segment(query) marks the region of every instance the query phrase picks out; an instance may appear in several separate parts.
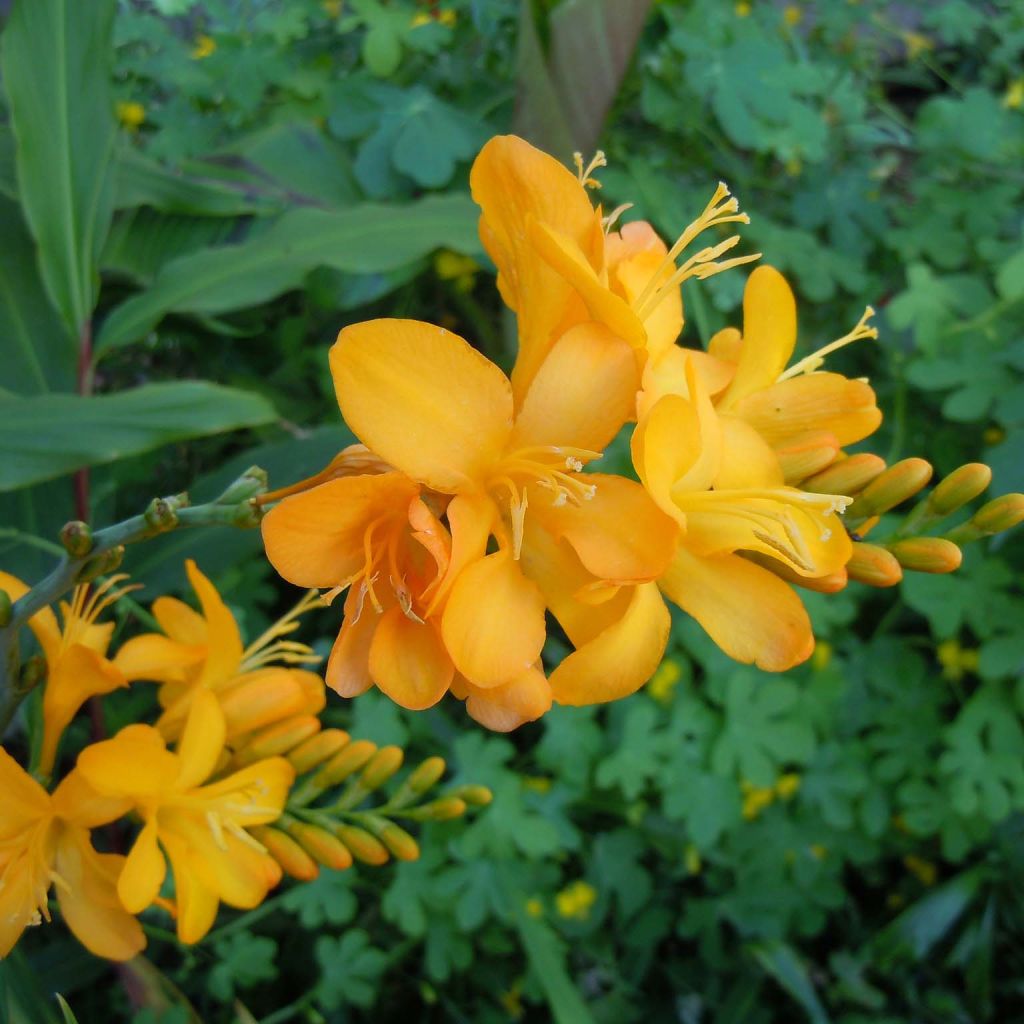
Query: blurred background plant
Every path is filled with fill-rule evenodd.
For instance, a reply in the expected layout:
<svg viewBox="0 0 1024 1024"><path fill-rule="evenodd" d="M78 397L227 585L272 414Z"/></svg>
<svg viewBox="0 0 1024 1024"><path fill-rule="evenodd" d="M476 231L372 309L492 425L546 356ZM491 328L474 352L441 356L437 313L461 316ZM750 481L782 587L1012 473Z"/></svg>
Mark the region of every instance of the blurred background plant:
<svg viewBox="0 0 1024 1024"><path fill-rule="evenodd" d="M748 236L797 288L804 350L837 336L872 302L882 337L834 357L845 373L870 375L886 413L880 455L928 457L942 474L969 460L993 465L995 492L1024 489L1024 10L1013 0L815 3L588 0L289 0L98 0L87 5L15 0L3 38L4 125L0 126L0 350L0 566L35 579L64 520L107 522L140 510L158 489L209 498L253 462L268 469L274 487L317 470L351 437L336 420L325 351L344 322L406 314L451 326L506 366L513 355L467 193L467 166L484 138L514 128L561 155L603 146L606 207L629 200L666 235L689 220L721 177L754 215ZM688 1024L1006 1021L1024 1017L1024 677L1021 533L972 548L956 576L908 576L896 594L853 585L827 601L808 595L820 640L812 661L781 679L736 666L680 618L664 665L642 694L605 709L559 709L508 738L481 733L447 710L405 715L374 692L325 712L329 724L418 757L443 749L457 781L489 785L495 803L467 827L425 824L421 859L368 873L331 871L223 925L194 950L151 935L150 964L113 989L108 966L52 933L33 935L0 969L0 1009L19 1021L59 1020L46 991L62 991L81 1021L393 1020L679 1021ZM134 552L126 567L153 592L184 587L183 554L211 571L246 631L255 635L288 604L250 533L163 537ZM738 271L686 289L689 344L736 320L744 275Z"/></svg>

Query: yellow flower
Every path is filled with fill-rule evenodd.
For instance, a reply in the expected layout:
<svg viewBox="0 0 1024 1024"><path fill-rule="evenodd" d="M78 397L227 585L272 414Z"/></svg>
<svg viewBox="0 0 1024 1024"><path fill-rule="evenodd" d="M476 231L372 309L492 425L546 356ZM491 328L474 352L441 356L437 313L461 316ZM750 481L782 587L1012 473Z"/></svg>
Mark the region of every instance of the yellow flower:
<svg viewBox="0 0 1024 1024"><path fill-rule="evenodd" d="M47 678L43 693L43 733L40 751L39 771L45 777L52 773L61 736L81 707L88 699L127 685L132 676L129 668L118 659L110 660L105 656L114 628L114 623L97 624L96 620L103 611L136 586L117 586L128 577L116 574L95 589L85 584L75 587L70 604L61 601L61 626L51 609L45 608L32 617L29 624L41 646L47 665ZM5 573L0 573L0 587L16 601L29 590L24 583Z"/></svg>
<svg viewBox="0 0 1024 1024"><path fill-rule="evenodd" d="M537 897L531 897L526 901L524 909L530 917L538 918L543 916L543 904Z"/></svg>
<svg viewBox="0 0 1024 1024"><path fill-rule="evenodd" d="M124 643L119 651L116 664L133 678L160 682L159 701L164 710L156 726L169 741L178 737L195 695L204 689L216 694L227 720L228 738L237 747L245 734L296 715L317 714L325 704L323 683L319 676L296 667L321 661L308 646L285 638L298 626L297 617L321 601L311 594L246 648L236 620L210 581L191 560L186 561L186 572L201 605L201 614L176 598L164 596L155 601L151 610L164 633L143 634Z"/></svg>
<svg viewBox="0 0 1024 1024"><path fill-rule="evenodd" d="M0 958L6 957L26 927L50 919L48 896L51 885L55 887L59 906L68 925L80 942L94 954L114 960L129 960L145 947L145 937L137 921L120 905L115 882L125 861L120 855L98 853L92 846L89 829L119 818L128 808L128 801L102 798L90 789L79 773L71 772L51 796L0 747L0 892Z"/></svg>
<svg viewBox="0 0 1024 1024"><path fill-rule="evenodd" d="M1020 77L1011 81L1008 85L1001 104L1008 109L1020 109L1024 104L1024 77Z"/></svg>
<svg viewBox="0 0 1024 1024"><path fill-rule="evenodd" d="M979 654L977 649L963 649L955 638L941 642L936 649L936 656L943 668L943 676L953 682L959 682L967 673L976 673L979 665Z"/></svg>
<svg viewBox="0 0 1024 1024"><path fill-rule="evenodd" d="M748 17L752 11L752 6L749 0L739 0L734 7L734 11L737 17Z"/></svg>
<svg viewBox="0 0 1024 1024"><path fill-rule="evenodd" d="M555 898L555 904L558 914L564 918L584 920L588 917L597 897L597 891L593 886L584 880L578 880L571 883L557 894Z"/></svg>
<svg viewBox="0 0 1024 1024"><path fill-rule="evenodd" d="M206 34L201 34L196 37L194 47L191 53L192 59L199 60L207 58L213 54L217 48L216 41L210 36Z"/></svg>
<svg viewBox="0 0 1024 1024"><path fill-rule="evenodd" d="M142 104L134 101L119 101L116 105L116 115L119 122L130 131L136 131L145 120L145 109Z"/></svg>
<svg viewBox="0 0 1024 1024"><path fill-rule="evenodd" d="M693 876L699 875L703 869L702 859L699 850L695 844L689 842L684 851L684 864L688 873Z"/></svg>
<svg viewBox="0 0 1024 1024"><path fill-rule="evenodd" d="M742 787L743 792L742 815L748 821L756 819L761 813L765 809L775 801L775 790L771 787L758 787L746 782Z"/></svg>
<svg viewBox="0 0 1024 1024"><path fill-rule="evenodd" d="M796 794L800 787L801 781L800 775L796 773L785 773L778 778L775 785L775 792L778 797L783 800L790 800Z"/></svg>
<svg viewBox="0 0 1024 1024"><path fill-rule="evenodd" d="M322 0L321 7L326 14L333 18L339 18L343 9L343 0Z"/></svg>
<svg viewBox="0 0 1024 1024"><path fill-rule="evenodd" d="M672 659L666 659L659 667L646 686L647 693L658 702L664 704L670 703L676 687L682 678L682 669L679 663Z"/></svg>
<svg viewBox="0 0 1024 1024"><path fill-rule="evenodd" d="M189 944L200 940L213 924L220 901L244 910L257 906L282 877L279 865L246 829L274 821L280 816L295 772L285 758L268 758L223 778L209 781L224 750L227 723L214 695L202 690L194 696L177 752L168 751L161 733L147 725L129 725L114 738L86 748L79 757L79 770L96 792L132 802L144 823L118 878L117 890L124 908L138 914L157 899L166 874L165 853L174 873L178 939Z"/></svg>
<svg viewBox="0 0 1024 1024"><path fill-rule="evenodd" d="M434 266L435 272L440 279L452 281L457 289L462 292L468 292L473 288L475 277L480 268L478 263L471 257L448 250L440 250L434 258Z"/></svg>
<svg viewBox="0 0 1024 1024"><path fill-rule="evenodd" d="M364 444L397 472L336 479L284 499L263 520L267 556L282 575L295 584L337 590L351 586L342 630L328 666L328 681L350 695L373 683L403 706L423 709L449 691L466 700L471 715L492 729L507 730L546 711L552 698L568 705L615 699L634 691L654 671L667 638L668 614L652 582L670 558L678 529L634 483L620 477L581 473L618 431L634 404L633 355L628 345L597 324L578 325L559 338L539 366L517 410L509 380L459 336L416 320L378 320L344 328L329 356L342 416ZM538 665L546 634L545 608L558 618L577 648L546 681Z"/></svg>
<svg viewBox="0 0 1024 1024"><path fill-rule="evenodd" d="M824 859L828 854L828 848L822 844L811 844L808 849L812 857L820 861Z"/></svg>
<svg viewBox="0 0 1024 1024"><path fill-rule="evenodd" d="M823 671L830 664L833 652L832 645L825 641L819 641L816 645L811 664L815 671Z"/></svg>
<svg viewBox="0 0 1024 1024"><path fill-rule="evenodd" d="M934 44L931 39L924 35L913 31L904 31L899 34L906 48L908 60L913 60L922 54L930 51L934 48Z"/></svg>
<svg viewBox="0 0 1024 1024"><path fill-rule="evenodd" d="M932 862L911 854L904 856L903 862L908 871L912 873L926 888L934 885L938 876L937 866Z"/></svg>
<svg viewBox="0 0 1024 1024"><path fill-rule="evenodd" d="M783 19L788 26L794 27L802 21L803 17L803 12L800 7L794 4L788 4L783 11Z"/></svg>

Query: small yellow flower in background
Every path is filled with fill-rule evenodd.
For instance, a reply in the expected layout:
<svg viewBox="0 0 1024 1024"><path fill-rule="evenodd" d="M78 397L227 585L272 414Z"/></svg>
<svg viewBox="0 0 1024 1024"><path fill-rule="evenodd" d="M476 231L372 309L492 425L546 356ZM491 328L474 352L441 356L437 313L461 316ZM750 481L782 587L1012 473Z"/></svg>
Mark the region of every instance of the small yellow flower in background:
<svg viewBox="0 0 1024 1024"><path fill-rule="evenodd" d="M911 854L903 857L904 866L925 886L929 887L933 886L937 880L938 872L937 866L932 862Z"/></svg>
<svg viewBox="0 0 1024 1024"><path fill-rule="evenodd" d="M1008 109L1020 109L1024 104L1024 77L1020 77L1010 82L1004 95L1002 101L1002 105Z"/></svg>
<svg viewBox="0 0 1024 1024"><path fill-rule="evenodd" d="M551 778L544 776L526 776L522 781L524 788L540 794L545 794L551 791L552 786L552 782Z"/></svg>
<svg viewBox="0 0 1024 1024"><path fill-rule="evenodd" d="M898 909L904 906L905 902L905 898L899 892L890 892L886 898L886 906L892 909Z"/></svg>
<svg viewBox="0 0 1024 1024"><path fill-rule="evenodd" d="M811 659L811 665L815 671L823 671L831 662L833 651L832 645L825 641L817 641L814 652Z"/></svg>
<svg viewBox="0 0 1024 1024"><path fill-rule="evenodd" d="M343 9L343 0L322 0L321 7L326 14L333 18L339 18Z"/></svg>
<svg viewBox="0 0 1024 1024"><path fill-rule="evenodd" d="M452 281L457 290L461 292L467 292L473 289L476 275L480 269L479 264L469 256L448 250L440 250L434 258L434 271L441 280Z"/></svg>
<svg viewBox="0 0 1024 1024"><path fill-rule="evenodd" d="M794 156L787 159L785 163L785 172L791 177L798 177L802 172L803 165L800 158Z"/></svg>
<svg viewBox="0 0 1024 1024"><path fill-rule="evenodd" d="M517 980L509 989L499 995L499 1001L509 1016L514 1020L518 1020L522 1018L525 1012L521 1000L521 992L522 984L521 980Z"/></svg>
<svg viewBox="0 0 1024 1024"><path fill-rule="evenodd" d="M421 11L414 15L410 22L410 27L415 28L430 24L439 24L451 29L457 24L458 16L455 10L446 8L433 12Z"/></svg>
<svg viewBox="0 0 1024 1024"><path fill-rule="evenodd" d="M675 659L667 658L660 666L647 685L646 690L652 698L662 704L667 704L671 703L675 689L682 678L683 673L682 668Z"/></svg>
<svg viewBox="0 0 1024 1024"><path fill-rule="evenodd" d="M793 798L800 788L801 782L801 776L797 773L785 773L778 778L775 785L775 792L779 799L788 801Z"/></svg>
<svg viewBox="0 0 1024 1024"><path fill-rule="evenodd" d="M749 0L740 0L735 4L734 11L737 17L746 17L750 15L752 8L752 6Z"/></svg>
<svg viewBox="0 0 1024 1024"><path fill-rule="evenodd" d="M206 34L201 34L196 38L191 55L192 59L196 60L200 60L210 57L217 49L217 43L212 37Z"/></svg>
<svg viewBox="0 0 1024 1024"><path fill-rule="evenodd" d="M741 784L741 789L743 793L742 812L744 819L751 821L756 819L764 809L771 805L775 799L775 787L757 787L745 779Z"/></svg>
<svg viewBox="0 0 1024 1024"><path fill-rule="evenodd" d="M964 649L956 639L949 639L939 644L936 649L936 655L938 660L943 667L943 676L953 682L958 682L967 674L972 674L977 671L979 663L979 652L975 649Z"/></svg>
<svg viewBox="0 0 1024 1024"><path fill-rule="evenodd" d="M811 845L808 849L812 857L819 861L824 859L828 854L828 849L825 845L816 843Z"/></svg>
<svg viewBox="0 0 1024 1024"><path fill-rule="evenodd" d="M531 897L526 902L524 908L529 917L540 918L543 914L543 904L537 897Z"/></svg>
<svg viewBox="0 0 1024 1024"><path fill-rule="evenodd" d="M145 122L145 108L141 103L133 101L119 101L116 105L116 115L119 122L130 131L134 132Z"/></svg>
<svg viewBox="0 0 1024 1024"><path fill-rule="evenodd" d="M434 20L428 12L420 11L414 15L410 22L410 26L413 28L422 27L420 26L431 24Z"/></svg>
<svg viewBox="0 0 1024 1024"><path fill-rule="evenodd" d="M695 844L689 843L684 851L684 864L688 873L692 876L700 875L702 869L702 859L699 851Z"/></svg>
<svg viewBox="0 0 1024 1024"><path fill-rule="evenodd" d="M912 31L906 31L899 34L905 46L908 60L913 60L922 54L930 51L935 48L933 41L928 37L922 34Z"/></svg>
<svg viewBox="0 0 1024 1024"><path fill-rule="evenodd" d="M592 885L582 879L571 883L558 893L555 898L556 911L562 918L584 920L589 917L590 912L597 898L597 891Z"/></svg>
<svg viewBox="0 0 1024 1024"><path fill-rule="evenodd" d="M803 12L801 8L793 3L785 7L783 13L783 18L786 24L792 27L800 23L803 18Z"/></svg>
<svg viewBox="0 0 1024 1024"><path fill-rule="evenodd" d="M1006 434L1004 429L998 426L990 426L983 431L982 439L986 445L993 446L1000 444L1005 440Z"/></svg>

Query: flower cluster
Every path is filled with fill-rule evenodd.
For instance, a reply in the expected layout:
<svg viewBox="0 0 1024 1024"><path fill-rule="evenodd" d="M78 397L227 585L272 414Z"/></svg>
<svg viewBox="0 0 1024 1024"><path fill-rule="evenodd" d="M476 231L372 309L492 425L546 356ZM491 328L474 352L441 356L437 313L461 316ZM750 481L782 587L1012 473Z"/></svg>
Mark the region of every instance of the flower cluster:
<svg viewBox="0 0 1024 1024"><path fill-rule="evenodd" d="M49 892L54 887L62 915L77 938L93 953L114 960L128 960L146 945L138 915L153 905L173 914L181 942L197 943L211 928L221 903L244 910L257 906L286 873L303 881L315 878L321 865L343 870L355 859L372 864L419 857L417 842L392 819L444 820L491 799L484 787L467 786L427 803L423 800L445 770L444 760L430 757L381 805L365 810L366 799L395 775L403 761L402 749L352 739L340 729L324 729L318 716L325 704L324 680L301 666L320 661L308 647L288 638L301 614L321 601L311 594L249 646L244 646L237 622L209 580L189 561L186 570L200 603L200 612L174 597L157 598L151 612L161 631L130 638L110 657L114 623L98 621L103 611L135 589L115 575L96 587L81 583L61 609L62 622L46 607L29 621L45 657L47 676L42 698L42 734L30 773L0 747L0 958L9 952L27 926L50 919ZM63 733L85 702L138 680L157 682L160 713L155 724L129 724L111 738L90 743L51 793L46 785L55 773ZM126 817L141 825L125 854L97 850L94 831ZM28 590L18 579L0 572L0 588L15 600ZM121 846L122 830L104 834L100 844Z"/></svg>
<svg viewBox="0 0 1024 1024"><path fill-rule="evenodd" d="M426 709L451 691L477 721L494 730L510 730L559 704L587 704L625 697L651 677L665 649L670 621L663 594L699 622L725 653L775 672L804 661L815 647L811 625L795 587L833 592L852 578L883 585L897 580L902 567L948 572L960 560L955 538L900 536L888 547L861 542L882 514L928 482L920 459L888 468L874 455L847 455L845 448L868 437L882 420L869 384L821 369L827 356L851 342L876 336L869 309L851 332L792 364L797 337L796 301L782 275L766 265L751 272L744 293L742 327L718 332L706 351L677 345L684 324L680 286L758 259L758 255L732 255L741 238L719 229L748 220L721 184L702 213L669 247L645 221L614 228L625 207L606 215L590 198L602 156L574 173L519 138L499 136L481 150L470 175L484 246L497 268L499 293L518 319L518 353L509 378L458 335L427 323L386 318L344 327L329 355L340 413L361 442L339 455L321 474L276 494L262 527L268 557L285 580L335 596L347 589L343 621L327 667L327 684L349 698L376 686L405 708ZM622 428L630 429L635 480L590 470ZM547 677L540 662L550 613L575 648ZM998 529L1022 518L1019 496L1013 496ZM982 486L960 490L943 515L979 494ZM933 520L910 515L915 530Z"/></svg>

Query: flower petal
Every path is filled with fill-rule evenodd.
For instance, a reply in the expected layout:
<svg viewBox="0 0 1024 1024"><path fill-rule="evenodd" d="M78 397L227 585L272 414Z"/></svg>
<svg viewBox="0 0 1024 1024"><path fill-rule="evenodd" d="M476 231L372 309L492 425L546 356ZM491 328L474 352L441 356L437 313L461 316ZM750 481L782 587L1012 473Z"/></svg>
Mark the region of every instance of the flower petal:
<svg viewBox="0 0 1024 1024"><path fill-rule="evenodd" d="M511 430L513 409L511 385L499 369L460 337L439 327L413 320L379 319L343 328L329 354L339 406L348 425L373 452L414 479L447 493L464 490L483 480L490 466L499 459Z"/></svg>
<svg viewBox="0 0 1024 1024"><path fill-rule="evenodd" d="M796 306L792 291L785 279L778 271L767 265L761 265L750 274L744 291L743 304L744 321L743 341L734 378L720 401L722 410L730 410L737 402L751 393L774 384L787 365L795 347L797 332Z"/></svg>
<svg viewBox="0 0 1024 1024"><path fill-rule="evenodd" d="M438 702L449 688L454 672L452 661L432 623L423 624L409 619L397 605L386 610L381 617L370 647L369 670L376 685L395 702L410 710L422 710Z"/></svg>
<svg viewBox="0 0 1024 1024"><path fill-rule="evenodd" d="M63 778L53 794L52 805L54 814L66 821L88 828L94 828L120 818L132 808L132 801L126 797L112 797L98 793L88 782L78 769L74 769Z"/></svg>
<svg viewBox="0 0 1024 1024"><path fill-rule="evenodd" d="M634 411L638 379L635 355L628 345L602 324L590 322L574 326L557 340L533 378L516 419L509 447L515 449L533 446L566 446L601 452Z"/></svg>
<svg viewBox="0 0 1024 1024"><path fill-rule="evenodd" d="M2 810L0 814L0 842L18 834L49 813L50 809L50 797L39 783L28 774L4 749L0 746L0 790L3 794Z"/></svg>
<svg viewBox="0 0 1024 1024"><path fill-rule="evenodd" d="M402 521L402 512L419 492L418 486L403 474L392 472L378 475L351 476L333 480L283 500L268 512L262 523L263 539L268 559L283 578L297 586L328 589L344 584L363 568L366 557L364 537L375 520Z"/></svg>
<svg viewBox="0 0 1024 1024"><path fill-rule="evenodd" d="M187 647L205 647L209 641L206 619L184 602L174 597L162 596L154 601L151 609L161 628L172 641Z"/></svg>
<svg viewBox="0 0 1024 1024"><path fill-rule="evenodd" d="M209 690L199 689L194 695L177 751L180 766L177 787L183 790L190 789L201 784L211 775L224 749L226 734L225 716L216 697Z"/></svg>
<svg viewBox="0 0 1024 1024"><path fill-rule="evenodd" d="M200 664L206 655L205 640L202 646L186 646L159 633L150 633L131 638L120 646L113 660L114 665L128 681L143 680L159 682L183 680L188 670Z"/></svg>
<svg viewBox="0 0 1024 1024"><path fill-rule="evenodd" d="M544 599L536 585L524 576L519 565L506 549L487 556L468 566L455 582L442 616L442 633L445 644L457 669L474 685L482 687L499 686L519 677L538 661L546 636Z"/></svg>
<svg viewBox="0 0 1024 1024"><path fill-rule="evenodd" d="M125 727L112 739L90 745L80 753L77 766L91 787L104 795L143 798L161 795L172 787L178 776L179 766L177 757L166 749L162 735L154 728L148 725L136 724Z"/></svg>
<svg viewBox="0 0 1024 1024"><path fill-rule="evenodd" d="M61 632L57 618L52 609L48 606L39 610L26 623L35 635L48 661L52 661L61 643ZM24 596L30 589L27 585L16 577L4 572L0 572L0 590L5 591L12 603Z"/></svg>
<svg viewBox="0 0 1024 1024"><path fill-rule="evenodd" d="M654 579L662 573L670 561L679 532L676 519L663 512L640 485L623 477L594 473L580 477L596 487L593 498L576 505L567 503L556 508L548 494L531 492L531 510L555 537L566 540L576 552L586 570L599 580L621 583L635 583Z"/></svg>
<svg viewBox="0 0 1024 1024"><path fill-rule="evenodd" d="M657 669L667 644L671 618L655 583L644 583L633 588L622 615L599 634L563 660L550 677L551 692L555 702L565 705L586 705L614 700L627 696L644 684Z"/></svg>
<svg viewBox="0 0 1024 1024"><path fill-rule="evenodd" d="M426 612L427 618L440 608L464 568L483 557L495 522L496 509L488 495L481 493L457 495L448 505L447 516L451 539L451 549L449 563L445 573L432 595Z"/></svg>
<svg viewBox="0 0 1024 1024"><path fill-rule="evenodd" d="M487 728L497 732L509 732L527 722L537 720L550 709L552 701L550 687L542 670L533 667L521 676L501 686L489 688L476 687L463 678L462 683L466 693L466 709L471 718Z"/></svg>
<svg viewBox="0 0 1024 1024"><path fill-rule="evenodd" d="M724 415L719 418L722 432L723 449L720 467L713 482L714 489L726 489L750 487L774 487L783 485L783 472L777 456L773 450L757 431L743 420L731 415Z"/></svg>
<svg viewBox="0 0 1024 1024"><path fill-rule="evenodd" d="M239 630L234 617L211 582L198 568L194 560L188 559L186 563L186 571L191 584L200 601L207 628L208 655L200 679L200 683L215 682L229 678L237 671L242 657L243 647Z"/></svg>
<svg viewBox="0 0 1024 1024"><path fill-rule="evenodd" d="M672 601L698 621L720 648L737 661L754 664L767 671L782 671L802 662L812 653L814 644L810 621L799 598L790 586L768 571L739 556L730 554L701 558L680 547L669 570L660 581L661 588Z"/></svg>
<svg viewBox="0 0 1024 1024"><path fill-rule="evenodd" d="M193 867L193 858L188 846L178 838L168 835L164 841L172 864L175 886L178 939L183 943L192 944L201 940L209 931L215 920L219 904L217 893L199 878Z"/></svg>
<svg viewBox="0 0 1024 1024"><path fill-rule="evenodd" d="M166 861L158 843L158 829L155 817L147 821L128 854L117 883L117 891L122 904L129 913L138 914L151 905L158 895L166 874Z"/></svg>
<svg viewBox="0 0 1024 1024"><path fill-rule="evenodd" d="M346 596L343 622L330 654L325 676L326 684L342 697L351 698L359 695L369 689L373 684L369 669L369 653L380 616L373 608L367 607L355 590L350 590Z"/></svg>

